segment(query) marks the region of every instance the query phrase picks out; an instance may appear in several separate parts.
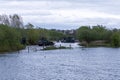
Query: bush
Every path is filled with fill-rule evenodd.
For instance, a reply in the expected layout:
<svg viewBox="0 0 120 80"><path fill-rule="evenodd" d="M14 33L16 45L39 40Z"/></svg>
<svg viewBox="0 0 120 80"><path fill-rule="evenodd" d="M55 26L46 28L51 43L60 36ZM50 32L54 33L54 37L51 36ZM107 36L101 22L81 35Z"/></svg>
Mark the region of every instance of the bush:
<svg viewBox="0 0 120 80"><path fill-rule="evenodd" d="M91 26L93 27L88 26L84 26L80 27L77 31L77 39L78 37L79 41L84 42L86 42L86 44L89 44L94 41L104 41L110 43L110 39L112 34L112 31L107 29L103 26L99 25L95 26Z"/></svg>
<svg viewBox="0 0 120 80"><path fill-rule="evenodd" d="M19 31L18 32L16 28L9 27L5 25L0 25L0 52L11 51L18 50L24 48L24 47L20 42L22 36L21 35Z"/></svg>
<svg viewBox="0 0 120 80"><path fill-rule="evenodd" d="M119 47L120 45L120 36L119 32L115 32L114 34L113 32L111 39L111 43L113 47Z"/></svg>

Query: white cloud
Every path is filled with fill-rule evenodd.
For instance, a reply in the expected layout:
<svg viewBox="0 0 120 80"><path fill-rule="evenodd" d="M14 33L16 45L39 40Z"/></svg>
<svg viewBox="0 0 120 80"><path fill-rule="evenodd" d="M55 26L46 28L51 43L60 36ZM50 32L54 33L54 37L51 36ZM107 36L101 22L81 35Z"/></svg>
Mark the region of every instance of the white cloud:
<svg viewBox="0 0 120 80"><path fill-rule="evenodd" d="M95 0L91 0L91 2L88 0L74 0L76 1L69 0L71 1L65 0L60 1L56 0L53 1L49 0L40 0L35 1L31 0L32 1L24 0L20 1L14 0L10 1L4 0L5 1L0 1L0 13L3 14L13 14L15 13L21 15L23 18L25 23L30 22L35 24L35 23L39 24L43 23L48 24L71 24L69 25L73 24L78 25L78 26L84 24L89 25L99 24L110 25L110 23L114 24L118 24L120 21L120 16L119 14L120 12L118 7L120 7L120 1L116 2L112 0L107 0L105 1L101 0L97 1ZM104 21L106 22L103 22Z"/></svg>

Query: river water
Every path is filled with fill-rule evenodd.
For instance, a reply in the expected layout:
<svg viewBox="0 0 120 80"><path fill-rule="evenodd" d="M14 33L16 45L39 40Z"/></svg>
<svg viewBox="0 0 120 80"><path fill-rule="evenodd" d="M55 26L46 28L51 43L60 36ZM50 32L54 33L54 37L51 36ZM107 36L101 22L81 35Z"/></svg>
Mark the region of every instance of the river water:
<svg viewBox="0 0 120 80"><path fill-rule="evenodd" d="M103 47L93 48L82 48L74 45L77 45L75 44L71 44L73 48L74 49L68 49L54 50L44 51L38 50L41 47L37 46L29 46L30 48L29 54L27 48L18 52L12 52L12 54L1 54L0 57L0 80L120 80L120 48L107 48ZM38 51L37 51L33 49L37 49ZM63 45L67 45L69 44L65 44Z"/></svg>

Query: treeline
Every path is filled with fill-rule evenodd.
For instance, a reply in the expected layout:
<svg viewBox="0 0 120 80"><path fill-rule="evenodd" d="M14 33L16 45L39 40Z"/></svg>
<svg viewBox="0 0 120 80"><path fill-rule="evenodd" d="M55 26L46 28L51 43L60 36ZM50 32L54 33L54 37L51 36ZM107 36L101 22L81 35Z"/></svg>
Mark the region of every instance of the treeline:
<svg viewBox="0 0 120 80"><path fill-rule="evenodd" d="M52 30L42 29L43 28L38 29L34 28L35 27L31 24L25 25L28 26L24 29L25 28L20 28L12 27L5 25L1 24L0 27L0 52L14 51L19 50L23 48L25 48L26 45L36 45L39 40L44 37L45 38L49 40L51 40L55 41L60 39L66 36L66 35L60 32L54 31L56 30Z"/></svg>
<svg viewBox="0 0 120 80"><path fill-rule="evenodd" d="M42 38L46 38L47 40L56 41L57 41L67 36L68 35L61 33L63 32L59 32L55 30L41 29L43 28L38 29L34 28L35 27L31 24L28 24L26 27L26 29L24 29L24 34L28 42L28 44L33 45L37 44L38 40L40 40Z"/></svg>
<svg viewBox="0 0 120 80"><path fill-rule="evenodd" d="M77 28L77 32L76 35L80 42L84 44L82 45L91 46L97 46L97 44L100 44L98 46L109 46L116 47L120 47L120 30L118 29L111 29L113 30L107 29L105 26L99 25L95 26L91 26L93 27L89 26L81 26L78 30Z"/></svg>
<svg viewBox="0 0 120 80"><path fill-rule="evenodd" d="M79 29L75 30L68 30L70 31L64 30L54 30L56 29L51 30L40 28L34 28L34 25L33 25L29 23L27 25L23 25L23 22L21 17L16 14L8 16L6 15L0 15L0 52L10 51L14 51L19 50L23 48L25 48L26 45L36 45L39 40L43 38L46 38L47 40L56 41L61 40L67 37L72 37L79 40L81 44L81 45L86 46L105 46L120 47L120 29L108 29L104 26L100 25L94 26L81 26Z"/></svg>
<svg viewBox="0 0 120 80"><path fill-rule="evenodd" d="M9 27L6 25L0 25L0 52L13 51L19 50L25 47L23 46L25 45L22 45L20 41L22 37L21 38L21 33L15 28Z"/></svg>

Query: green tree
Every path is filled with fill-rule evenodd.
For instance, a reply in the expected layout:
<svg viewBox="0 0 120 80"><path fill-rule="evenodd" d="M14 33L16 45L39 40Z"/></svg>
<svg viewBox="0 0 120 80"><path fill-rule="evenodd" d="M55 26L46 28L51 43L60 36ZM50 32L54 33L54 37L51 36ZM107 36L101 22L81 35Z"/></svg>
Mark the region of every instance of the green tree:
<svg viewBox="0 0 120 80"><path fill-rule="evenodd" d="M9 27L6 25L0 25L0 52L6 51L10 51L22 49L24 46L20 43L21 37L21 33L20 35L19 30L18 32L16 28Z"/></svg>
<svg viewBox="0 0 120 80"><path fill-rule="evenodd" d="M111 41L113 47L119 47L120 45L120 33L118 32L116 32L112 34Z"/></svg>
<svg viewBox="0 0 120 80"><path fill-rule="evenodd" d="M80 27L77 31L77 35L79 40L82 41L87 41L85 42L89 43L93 40L93 36L92 33L93 35L91 28L88 26L84 26Z"/></svg>

